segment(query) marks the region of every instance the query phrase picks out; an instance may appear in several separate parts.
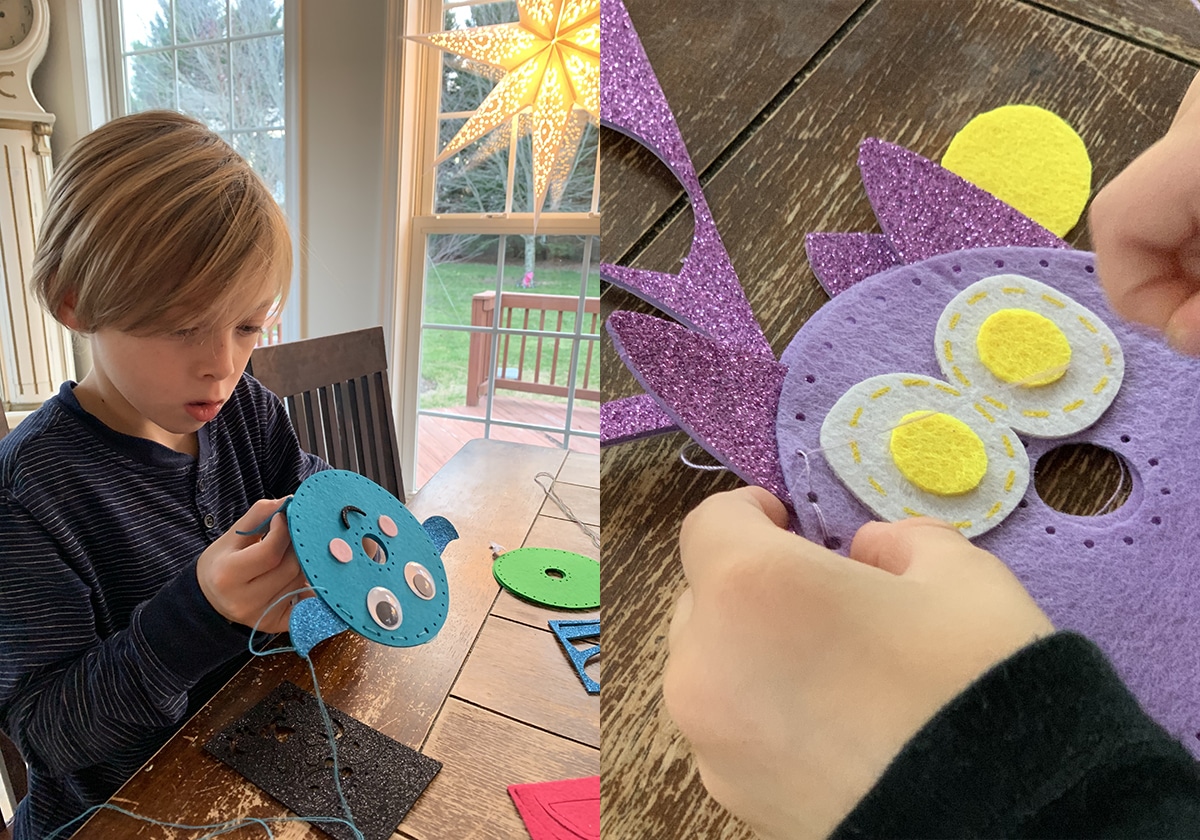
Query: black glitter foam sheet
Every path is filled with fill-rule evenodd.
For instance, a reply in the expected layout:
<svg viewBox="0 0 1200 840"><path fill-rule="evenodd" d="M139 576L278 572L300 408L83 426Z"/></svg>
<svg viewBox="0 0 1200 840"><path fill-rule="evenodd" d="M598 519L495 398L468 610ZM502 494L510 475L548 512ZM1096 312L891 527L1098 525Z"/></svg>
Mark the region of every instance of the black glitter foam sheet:
<svg viewBox="0 0 1200 840"><path fill-rule="evenodd" d="M284 682L253 708L216 735L205 745L205 750L228 765L302 818L345 816L334 785L331 747L315 696L292 683ZM356 824L367 840L387 840L441 768L442 764L390 738L332 706L327 706L336 738L342 787ZM352 840L354 835L345 823L313 822L313 826L336 840Z"/></svg>

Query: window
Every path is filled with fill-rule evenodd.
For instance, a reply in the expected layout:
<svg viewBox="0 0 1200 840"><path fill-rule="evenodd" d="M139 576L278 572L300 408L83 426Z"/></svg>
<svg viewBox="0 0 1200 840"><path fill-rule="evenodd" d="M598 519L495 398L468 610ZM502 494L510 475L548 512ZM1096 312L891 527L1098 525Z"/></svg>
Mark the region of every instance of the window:
<svg viewBox="0 0 1200 840"><path fill-rule="evenodd" d="M294 221L289 158L288 87L285 66L285 0L114 0L120 59L121 96L116 112L131 113L158 108L178 110L201 119L250 162ZM299 330L294 305L283 320L283 332L296 336ZM280 339L281 327L278 323L266 340L274 344Z"/></svg>
<svg viewBox="0 0 1200 840"><path fill-rule="evenodd" d="M484 437L599 452L598 129L578 110L569 129L573 154L561 159L535 225L531 138L527 113L510 120L430 170L429 165L490 92L504 73L429 46L419 46L438 70L429 73L418 112L424 123L424 142L417 150L427 174L420 182L412 226L410 275L422 281L421 305L412 307L408 327L419 332L419 366L404 382L406 406L415 406L416 485L420 485L468 439ZM426 14L449 30L518 21L517 2L464 2L460 0L427 0ZM409 28L409 35L429 31Z"/></svg>

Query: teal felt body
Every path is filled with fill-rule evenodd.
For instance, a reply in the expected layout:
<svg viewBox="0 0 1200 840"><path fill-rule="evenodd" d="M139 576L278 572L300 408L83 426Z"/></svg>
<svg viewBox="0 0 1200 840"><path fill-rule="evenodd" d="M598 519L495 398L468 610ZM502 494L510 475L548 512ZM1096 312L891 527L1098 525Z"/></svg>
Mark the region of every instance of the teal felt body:
<svg viewBox="0 0 1200 840"><path fill-rule="evenodd" d="M437 516L438 545L406 507L387 490L359 474L340 470L327 470L311 476L299 486L286 513L292 542L306 577L328 607L352 629L372 640L394 647L411 647L431 640L445 623L449 604L447 578L440 552L450 534L457 535L447 521ZM368 591L381 586L393 593L400 607L401 621L395 629L386 629L373 619L367 603ZM429 601L419 597L406 580L405 565L414 561L424 566L434 584L434 596ZM362 546L363 537L370 537L383 548L387 559L382 564L370 558ZM339 538L350 546L353 555L348 563L339 562L330 550L331 541ZM399 530L396 536L388 536L378 523L381 515L389 516ZM343 520L343 510L351 505L363 512L349 511Z"/></svg>

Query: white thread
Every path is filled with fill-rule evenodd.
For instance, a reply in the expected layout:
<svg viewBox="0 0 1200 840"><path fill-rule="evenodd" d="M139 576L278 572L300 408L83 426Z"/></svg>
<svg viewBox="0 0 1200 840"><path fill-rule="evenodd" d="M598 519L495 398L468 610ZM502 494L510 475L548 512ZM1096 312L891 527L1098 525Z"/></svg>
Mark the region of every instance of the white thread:
<svg viewBox="0 0 1200 840"><path fill-rule="evenodd" d="M548 472L543 471L536 474L533 481L544 491L546 495L553 500L567 517L572 521L589 537L596 548L600 550L600 538L591 528L575 515L568 505L554 492L553 486L556 481L555 477ZM539 479L544 476L550 479L550 486L543 485Z"/></svg>

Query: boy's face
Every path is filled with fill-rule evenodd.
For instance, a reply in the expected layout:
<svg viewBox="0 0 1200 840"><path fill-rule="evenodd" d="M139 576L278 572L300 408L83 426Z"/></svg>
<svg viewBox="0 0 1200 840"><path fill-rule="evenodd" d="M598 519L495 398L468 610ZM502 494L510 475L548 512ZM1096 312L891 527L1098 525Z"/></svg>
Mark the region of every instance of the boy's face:
<svg viewBox="0 0 1200 840"><path fill-rule="evenodd" d="M270 313L273 301L251 298L234 312L241 317L201 315L196 318L195 325L166 334L142 336L112 329L100 329L91 334L93 369L74 390L83 407L117 431L156 441L174 449L195 453L195 433L218 414L236 386Z"/></svg>

